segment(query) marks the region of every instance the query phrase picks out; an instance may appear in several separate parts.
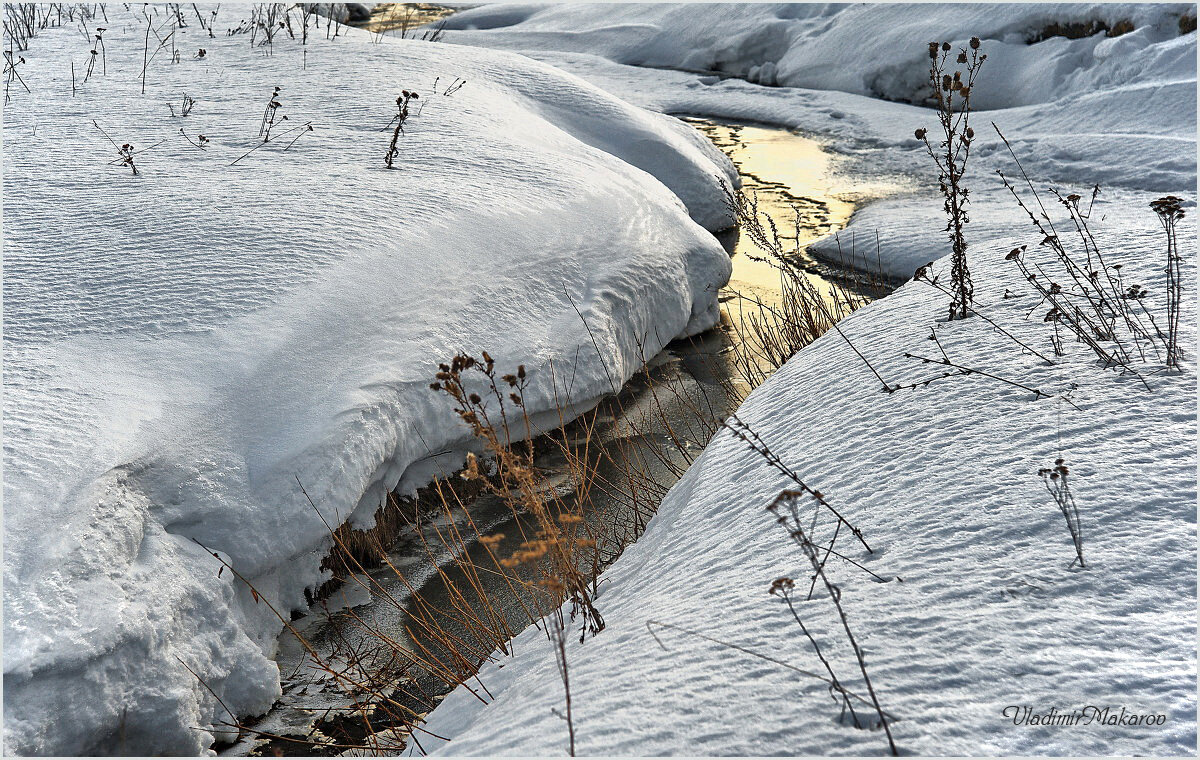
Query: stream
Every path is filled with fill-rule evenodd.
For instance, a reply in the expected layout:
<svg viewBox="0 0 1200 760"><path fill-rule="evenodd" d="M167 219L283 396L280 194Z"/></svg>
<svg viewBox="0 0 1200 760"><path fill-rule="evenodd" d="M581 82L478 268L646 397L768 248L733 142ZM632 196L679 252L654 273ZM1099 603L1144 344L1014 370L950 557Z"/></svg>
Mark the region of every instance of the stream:
<svg viewBox="0 0 1200 760"><path fill-rule="evenodd" d="M599 480L622 481L631 457L646 477L638 504L625 495L593 487L584 520L609 520L636 534L724 417L735 410L751 389L733 362L739 334L729 322L744 297L772 304L780 298L780 277L748 240L735 229L717 235L733 259L733 275L722 296L723 324L697 337L671 343L613 397L599 405L590 439L576 422L564 428L567 437L584 438L600 457ZM482 495L466 503L474 529L463 514L454 516L412 504L413 520L388 547L388 566L370 570L372 579L352 578L292 624L325 663L348 669L386 666L392 651L382 651L372 630L386 632L397 648L437 647L430 641L414 642L407 632L422 604L426 610L449 610L466 599L469 606L479 604L479 591L491 599L504 623L514 634L529 624L528 607L548 608L546 596L537 590L512 593L510 581L498 572L466 574L442 538L461 529L464 540L458 549L480 567L495 566L483 545L469 536L504 534L491 551L503 558L519 548L519 537L533 527L495 496ZM747 194L757 194L759 209L774 217L800 252L793 264L823 293L834 280L868 299L884 292L857 284L855 274L804 256L805 245L845 226L858 203L889 191L886 183L859 180L835 172L836 159L814 141L781 128L724 122L682 116L734 160ZM252 731L219 750L222 755L334 754L324 743L360 743L367 734L390 728L379 716L368 727L338 683L291 632L282 633L277 655L284 695L266 716L245 722ZM554 489L567 502L576 497L563 452L543 439L535 444L535 460L543 489ZM397 693L422 694L402 701L418 715L428 711L453 687L427 673L396 672ZM471 632L448 617L442 624L454 635L470 642ZM534 583L536 567L519 565L506 573ZM601 547L605 566L618 554L621 546ZM470 680L477 692L487 687ZM492 647L479 643L484 654Z"/></svg>

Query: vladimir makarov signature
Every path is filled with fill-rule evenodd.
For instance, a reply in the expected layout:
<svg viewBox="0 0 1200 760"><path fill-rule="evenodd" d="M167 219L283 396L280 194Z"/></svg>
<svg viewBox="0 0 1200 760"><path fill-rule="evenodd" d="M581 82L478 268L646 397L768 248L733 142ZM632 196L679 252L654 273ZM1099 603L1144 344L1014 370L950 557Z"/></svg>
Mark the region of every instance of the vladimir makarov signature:
<svg viewBox="0 0 1200 760"><path fill-rule="evenodd" d="M1129 712L1125 707L1102 707L1090 705L1071 711L1060 711L1053 706L1046 712L1029 706L1010 705L1001 710L1004 717L1012 720L1014 725L1039 726L1160 726L1165 724L1167 716L1163 714Z"/></svg>

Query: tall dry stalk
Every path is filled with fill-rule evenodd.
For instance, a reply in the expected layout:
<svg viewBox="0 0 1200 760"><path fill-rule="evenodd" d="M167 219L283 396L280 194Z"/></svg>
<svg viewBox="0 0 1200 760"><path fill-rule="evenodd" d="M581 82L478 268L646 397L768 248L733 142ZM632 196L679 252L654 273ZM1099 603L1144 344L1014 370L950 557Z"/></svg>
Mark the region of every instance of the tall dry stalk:
<svg viewBox="0 0 1200 760"><path fill-rule="evenodd" d="M929 79L942 136L936 147L930 142L926 128L917 129L915 137L922 141L939 171L939 187L944 199L944 210L948 217L946 229L952 245L952 262L951 279L953 293L949 311L950 320L967 318L973 298L973 284L967 261L967 245L963 228L970 221L967 210L969 191L963 182L975 130L970 127L971 97L976 78L987 56L979 52L981 45L979 38L973 36L969 42L970 52L961 48L954 62L965 67L949 73L947 66L952 47L949 42L929 42Z"/></svg>
<svg viewBox="0 0 1200 760"><path fill-rule="evenodd" d="M1169 194L1152 202L1150 206L1158 217L1167 237L1167 264L1165 269L1167 277L1167 332L1165 337L1166 345L1166 366L1171 369L1178 369L1181 352L1178 342L1178 333L1183 281L1181 273L1181 258L1177 244L1176 229L1178 221L1184 217L1185 213L1182 208L1182 199Z"/></svg>

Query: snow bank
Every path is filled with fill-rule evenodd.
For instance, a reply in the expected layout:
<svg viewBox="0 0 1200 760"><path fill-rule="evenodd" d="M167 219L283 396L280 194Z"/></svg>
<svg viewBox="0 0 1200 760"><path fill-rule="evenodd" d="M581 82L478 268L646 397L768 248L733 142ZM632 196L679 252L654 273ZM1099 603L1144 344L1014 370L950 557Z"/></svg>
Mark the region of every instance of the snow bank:
<svg viewBox="0 0 1200 760"><path fill-rule="evenodd" d="M891 383L909 383L939 374L902 355L937 351L927 337L932 326L954 361L1029 385L1057 397L1034 402L1031 393L979 375L943 380L915 391L882 394L875 377L836 332L804 348L737 411L783 459L863 531L874 555L843 538L838 549L890 582L880 583L843 561L829 562L846 610L902 755L1194 754L1196 741L1196 391L1194 349L1182 373L1149 375L1150 393L1133 378L1100 368L1086 348L1069 342L1060 364L1047 366L977 319L942 324L947 299L922 283L911 283L844 320L842 330ZM765 508L790 482L728 432L722 430L666 498L645 534L605 575L597 603L609 627L582 645L572 639L567 650L578 755L886 755L884 735L843 725L824 684L762 659L656 623L682 627L815 673L824 671L782 601L766 592L777 577L808 578L803 556ZM515 640L516 657L485 667L478 677L495 699L486 707L460 689L431 714L427 729L454 738L435 755L564 755L567 737L554 653L541 630L528 630ZM1098 242L1127 279L1153 289L1153 307L1162 309L1164 238L1142 192L1097 203ZM971 257L978 299L989 316L1033 346L1048 351L1049 324L1023 318L1037 301L1010 263L982 254ZM1166 716L1162 726L1017 726L1002 710L1014 705L1069 713L1090 706ZM1036 473L1065 456L1082 520L1087 571L1067 569L1074 554L1064 521ZM854 661L827 600L798 607L849 688L863 692ZM1195 282L1195 225L1189 221L1179 235L1186 243L1185 283ZM1195 314L1185 311L1184 345L1196 348ZM986 249L1010 245L1009 237L987 241Z"/></svg>
<svg viewBox="0 0 1200 760"><path fill-rule="evenodd" d="M856 173L877 172L918 179L920 195L873 204L858 213L847 231L811 246L814 255L840 261L846 258L901 279L930 259L927 249L917 251L899 244L937 221L939 202L929 203L935 172L914 130L937 125L935 114L920 105L926 85L928 40L950 40L960 46L978 34L989 57L974 93L976 138L966 180L973 196L968 242L1001 233L1012 206L993 172L1014 167L991 122L1004 131L1034 180L1088 190L1094 185L1177 194L1194 186L1196 173L1196 34L1179 34L1179 17L1196 11L1189 5L1099 4L826 5L820 4L632 4L628 5L486 6L457 13L448 19L451 41L519 50L573 72L629 100L655 110L779 124L827 139L831 151L845 153ZM1103 31L1076 40L1057 35L1032 43L1052 26L1089 23L1133 30L1112 38ZM638 68L628 64L721 72L723 77Z"/></svg>
<svg viewBox="0 0 1200 760"><path fill-rule="evenodd" d="M210 39L194 18L155 54L155 35L167 39L172 20L154 5L151 35L141 6L108 6L103 60L85 83L89 43L73 23L34 38L20 70L32 93L14 86L4 114L4 325L5 745L12 753L198 753L213 740L204 727L229 718L207 687L239 715L265 710L280 692L272 654L279 623L192 540L220 552L283 611L304 606L303 590L323 580L317 564L328 547L325 527L297 488L301 480L327 518L367 526L384 490L431 473L431 452L461 452L468 443L445 402L427 387L438 363L460 350L487 350L505 366L524 362L533 380L532 411L550 408L549 362L575 364L571 399L586 405L638 366L638 340L652 353L666 340L709 327L716 318L716 293L729 274L729 258L702 226L724 226L718 177L735 178L726 159L673 120L632 107L569 75L513 54L390 39L375 44L367 33L309 29L307 45L279 30L270 47L226 32L250 14L225 4ZM400 89L421 93L399 143L398 171L382 168ZM249 154L276 85L282 131L312 124ZM138 174L129 171L93 120L118 144L133 143ZM577 306L606 356L601 365ZM154 54L142 85L143 40ZM185 93L197 102L185 119L180 114ZM467 81L457 92L442 94L457 76Z"/></svg>
<svg viewBox="0 0 1200 760"><path fill-rule="evenodd" d="M462 11L446 19L447 30L467 30L450 39L491 46L590 53L622 64L723 73L767 85L841 91L906 102L924 102L926 82L925 43L932 40L966 42L972 35L987 39L992 66L985 70L978 89L978 107L986 109L1055 101L1071 93L1160 79L1161 71L1154 57L1131 55L1149 44L1179 35L1179 17L1195 13L1191 5L1050 3L1032 4L885 5L796 3L698 4L652 4L488 5ZM1063 26L1094 22L1101 31L1079 40L1056 36L1032 45L1054 25ZM1104 30L1122 31L1128 24L1134 33L1107 39Z"/></svg>

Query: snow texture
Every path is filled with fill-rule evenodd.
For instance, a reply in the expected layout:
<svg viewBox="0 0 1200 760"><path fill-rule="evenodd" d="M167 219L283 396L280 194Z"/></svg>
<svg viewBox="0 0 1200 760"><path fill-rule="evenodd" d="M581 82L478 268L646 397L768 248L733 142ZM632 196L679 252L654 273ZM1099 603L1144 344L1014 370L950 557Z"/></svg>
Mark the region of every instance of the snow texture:
<svg viewBox="0 0 1200 760"><path fill-rule="evenodd" d="M74 24L46 30L32 40L20 70L31 93L14 84L4 114L4 740L15 754L196 754L212 744L211 724L231 718L210 690L238 716L263 712L280 692L272 656L280 622L194 541L220 553L283 613L305 606L304 592L328 577L317 566L331 543L321 519L300 492L300 481L328 520L368 526L386 488L411 488L458 460L469 443L444 398L428 389L437 364L459 351L489 351L507 371L524 362L533 383L527 400L535 416L552 408L551 365L572 365L570 397L583 408L638 368L639 340L652 355L668 340L710 327L717 318L716 293L730 275L729 257L705 229L726 225L718 178L734 181L733 166L703 138L672 118L641 110L550 66L510 53L374 37L356 30L309 29L307 45L280 30L269 47L248 33L228 35L251 11L223 3L211 39L185 5L188 24L156 52L173 27L165 6L151 6L150 32L141 5L108 5L103 58L84 81L91 40ZM399 144L398 170L382 166L401 88L420 92ZM280 132L312 123L232 162L258 145L261 115L278 85ZM136 177L93 121L119 144L134 144ZM141 95L143 45L152 56ZM188 117L179 115L185 93L197 102ZM466 85L442 95L458 76Z"/></svg>
<svg viewBox="0 0 1200 760"><path fill-rule="evenodd" d="M892 726L901 753L926 755L1067 755L1194 754L1196 742L1196 387L1194 359L1180 373L1152 376L1149 393L1133 378L1102 369L1083 346L1068 342L1068 356L1052 367L1029 355L979 319L943 324L946 299L923 283L910 283L841 323L848 338L894 384L918 381L941 373L902 356L904 351L937 354L927 337L932 326L955 362L1027 384L1057 397L1033 401L1031 393L982 376L947 379L913 391L882 394L874 376L837 333L830 332L795 356L743 404L738 414L794 469L863 531L873 555L843 537L838 549L890 582L880 583L843 561L828 565L884 708L897 718ZM567 649L578 755L886 755L884 734L843 725L824 684L764 660L652 622L674 624L816 673L823 669L781 600L766 593L773 579L791 575L807 591L805 559L765 508L790 482L727 431L721 431L666 498L643 536L605 574L597 604L609 627L581 645L572 637ZM515 639L516 656L485 667L478 676L494 699L486 706L460 688L431 713L427 730L453 739L435 755L565 755L562 691L553 651L542 631L529 629ZM984 313L1038 348L1048 348L1049 325L1022 317L1037 301L1008 262L980 255L971 260ZM1162 283L1163 234L1141 208L1153 195L1121 197L1133 215L1109 213L1100 241L1138 282ZM1092 705L1168 716L1163 727L1016 726L1001 713L1009 705L1069 711ZM1068 570L1074 555L1065 523L1036 473L1062 456L1072 469L1089 570ZM800 613L851 688L863 692L854 661L827 600L799 604ZM1195 347L1194 314L1187 315L1186 346ZM1005 300L1006 287L1023 295Z"/></svg>
<svg viewBox="0 0 1200 760"><path fill-rule="evenodd" d="M1053 394L1048 400L979 373L889 395L841 334L831 332L800 352L748 399L738 413L793 468L861 528L874 554L841 539L838 546L888 583L835 559L828 565L903 755L1192 754L1196 751L1196 344L1194 291L1185 296L1183 370L1168 374L1154 356L1141 368L1152 390L1109 369L1068 335L1066 355L1050 367L977 318L945 324L946 297L923 283L911 282L842 322L844 334L890 383L913 383L941 374L903 354L936 354L931 328L956 362ZM988 55L969 175L972 221L967 231L979 309L1022 340L1048 352L1052 326L1041 321L1036 298L1004 255L1022 243L1045 265L1041 239L992 173L1017 169L988 122L1003 129L1036 185L1087 194L1103 185L1091 219L1098 243L1128 284L1142 284L1161 324L1166 239L1146 204L1166 192L1195 198L1196 34L1179 35L1178 18L1192 5L753 5L487 6L451 16L450 41L521 50L656 110L782 124L816 136L841 157L846 173L918 177L914 192L865 205L847 229L813 247L818 256L849 252L901 279L948 253L939 195L915 128L936 126L934 113L919 106L928 40L981 38ZM791 575L807 591L805 559L765 508L790 482L727 431L722 431L666 498L644 536L605 573L597 603L609 626L600 635L567 649L578 755L803 755L887 753L884 733L849 727L823 684L768 661L657 622L686 628L809 671L823 670L782 600L766 593L773 579ZM494 698L486 706L460 688L430 714L428 731L452 739L435 752L453 755L565 755L562 686L546 634L529 629L515 639L516 656L485 666L479 677ZM1002 711L1012 705L1068 712L1088 706L1166 715L1163 726L1017 726ZM1036 472L1062 456L1070 464L1089 569L1067 569L1074 554L1065 524ZM826 600L797 607L844 679L861 692L856 663ZM1133 32L1031 43L1047 23L1130 20ZM1188 288L1196 283L1194 202L1180 232Z"/></svg>

